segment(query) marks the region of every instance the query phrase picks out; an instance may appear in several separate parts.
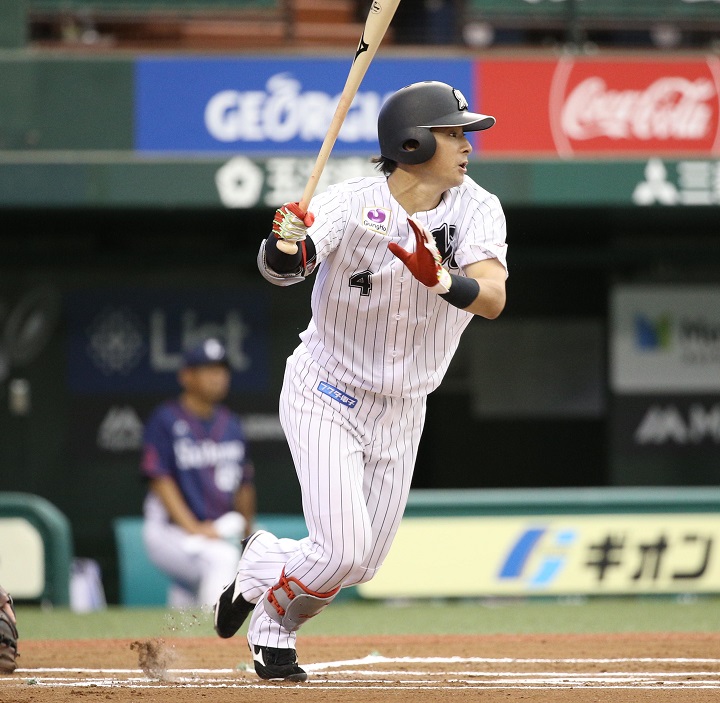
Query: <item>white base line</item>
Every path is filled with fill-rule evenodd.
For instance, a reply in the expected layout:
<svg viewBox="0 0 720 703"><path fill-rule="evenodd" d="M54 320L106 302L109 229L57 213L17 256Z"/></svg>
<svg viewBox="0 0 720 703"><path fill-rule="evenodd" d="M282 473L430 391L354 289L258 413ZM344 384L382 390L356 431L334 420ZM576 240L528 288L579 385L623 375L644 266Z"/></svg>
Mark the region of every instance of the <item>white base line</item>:
<svg viewBox="0 0 720 703"><path fill-rule="evenodd" d="M537 682L525 683L515 683L484 685L466 684L422 686L414 685L390 684L385 682L381 685L353 684L341 685L310 681L292 686L293 690L342 690L346 691L363 690L460 690L569 690L576 688L587 690L635 690L720 690L720 684L682 685L658 681L654 684L611 684L601 685L581 681L571 682L565 685L551 684L542 684ZM86 683L80 682L66 683L48 682L35 684L38 688L47 687L54 688L66 687L78 688L82 687L136 689L140 690L175 689L179 688L192 689L235 689L239 690L254 689L268 689L277 690L278 684L271 683L223 684L199 684L179 685L170 683L162 684L127 684L116 681L109 681L105 683L95 681ZM285 688L291 684L282 684Z"/></svg>
<svg viewBox="0 0 720 703"><path fill-rule="evenodd" d="M74 672L86 674L107 674L142 675L143 671L138 668L129 669L97 668L66 667L44 668L22 668L18 667L15 672L16 674L31 675L38 673L61 673ZM213 674L217 675L226 674L236 674L242 670L236 669L167 669L167 674Z"/></svg>
<svg viewBox="0 0 720 703"><path fill-rule="evenodd" d="M567 690L574 687L589 689L694 690L720 690L720 666L714 671L609 671L584 673L548 671L538 672L517 670L496 672L458 671L456 665L511 664L520 669L523 665L596 664L637 664L674 665L720 665L718 658L521 658L447 657L404 657L394 658L371 655L363 658L303 665L306 670L316 674L307 683L294 685L293 689L318 690L392 690L504 690L514 689L549 690ZM241 666L235 669L168 669L163 680L156 680L143 674L141 669L109 669L66 667L17 669L14 676L0 680L0 690L6 685L27 685L29 679L38 687L94 687L148 689L180 688L205 689L215 688L254 689L277 688L277 683L233 680L233 676L246 672ZM429 671L385 670L372 666L389 664L454 664L453 671ZM396 678L391 684L386 677Z"/></svg>
<svg viewBox="0 0 720 703"><path fill-rule="evenodd" d="M617 682L635 682L645 680L656 681L662 678L683 678L689 683L720 683L720 672L625 672L581 673L529 672L525 673L513 672L492 673L466 672L449 672L363 671L354 670L341 673L346 676L351 674L359 678L332 679L325 677L313 677L312 681L345 683L350 682L381 683L392 677L408 676L413 678L412 683L435 683L440 677L448 681L470 683L482 683L501 680L516 682L543 681L554 682L562 678L562 683L582 681ZM94 682L103 681L148 683L148 676L135 676L122 679L98 677L80 679L68 676L60 677L52 676L39 679L56 682ZM222 685L238 683L232 679L183 676L164 680L180 685L201 683ZM700 679L705 676L708 680Z"/></svg>
<svg viewBox="0 0 720 703"><path fill-rule="evenodd" d="M304 670L320 672L328 669L351 666L378 664L497 664L602 664L625 663L677 664L720 664L720 658L653 658L649 657L633 658L497 658L471 657L405 657L393 658L376 655L370 655L364 658L329 662L302 664ZM55 668L17 668L17 674L76 672L91 674L141 674L141 669L117 669L101 668L57 667ZM168 669L167 674L230 674L237 673L239 669L199 669Z"/></svg>
<svg viewBox="0 0 720 703"><path fill-rule="evenodd" d="M467 658L457 657L430 657L426 658L412 657L390 658L373 655L360 659L303 665L307 671L320 671L330 668L358 665L394 663L439 664L465 663L496 664L500 663L509 664L600 664L623 663L636 663L715 664L720 664L720 659L716 658L555 658L491 658L471 657Z"/></svg>

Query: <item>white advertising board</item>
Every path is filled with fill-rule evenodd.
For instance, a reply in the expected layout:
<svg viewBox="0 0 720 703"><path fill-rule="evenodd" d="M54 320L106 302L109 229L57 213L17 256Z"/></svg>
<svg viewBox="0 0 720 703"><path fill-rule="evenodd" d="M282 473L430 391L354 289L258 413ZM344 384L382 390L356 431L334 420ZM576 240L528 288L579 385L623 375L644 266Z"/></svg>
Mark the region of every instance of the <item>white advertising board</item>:
<svg viewBox="0 0 720 703"><path fill-rule="evenodd" d="M720 391L720 286L700 285L623 285L615 287L611 294L610 375L611 390L619 394L710 393Z"/></svg>
<svg viewBox="0 0 720 703"><path fill-rule="evenodd" d="M45 551L42 537L34 525L24 518L18 517L2 517L0 521L0 542L3 546L0 552L0 584L17 599L32 599L42 596L45 583Z"/></svg>

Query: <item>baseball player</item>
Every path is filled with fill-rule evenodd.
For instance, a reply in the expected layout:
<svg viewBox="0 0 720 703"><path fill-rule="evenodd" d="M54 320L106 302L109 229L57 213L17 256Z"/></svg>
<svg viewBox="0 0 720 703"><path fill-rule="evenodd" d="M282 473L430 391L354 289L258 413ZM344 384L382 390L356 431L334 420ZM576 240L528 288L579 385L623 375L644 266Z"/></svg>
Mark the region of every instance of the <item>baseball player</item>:
<svg viewBox="0 0 720 703"><path fill-rule="evenodd" d="M173 579L168 601L171 606L212 605L227 582L234 577L240 553L240 540L250 532L255 510L254 470L248 456L247 446L239 419L226 407L220 404L229 391L230 375L225 347L217 339L211 338L186 352L178 378L183 391L179 398L165 403L154 411L145 428L141 470L150 485L144 504L143 538L150 560Z"/></svg>
<svg viewBox="0 0 720 703"><path fill-rule="evenodd" d="M505 307L506 222L499 200L467 177L467 166L472 147L464 132L490 129L496 119L469 111L463 93L442 82L415 83L394 93L381 108L377 125L381 156L375 160L382 175L350 179L314 197L306 214L294 202L277 209L271 234L261 245L257 263L265 279L282 286L298 283L317 270L312 296L312 319L287 363L280 399L280 417L296 468L309 536L302 540L279 539L267 531L254 532L245 542L235 579L225 588L215 607L215 629L220 637L232 637L252 611L247 636L260 678L306 681L306 672L298 665L295 647L297 629L329 604L341 588L370 580L381 566L389 550L405 508L425 416L426 396L440 384L466 326L475 315L495 319Z"/></svg>

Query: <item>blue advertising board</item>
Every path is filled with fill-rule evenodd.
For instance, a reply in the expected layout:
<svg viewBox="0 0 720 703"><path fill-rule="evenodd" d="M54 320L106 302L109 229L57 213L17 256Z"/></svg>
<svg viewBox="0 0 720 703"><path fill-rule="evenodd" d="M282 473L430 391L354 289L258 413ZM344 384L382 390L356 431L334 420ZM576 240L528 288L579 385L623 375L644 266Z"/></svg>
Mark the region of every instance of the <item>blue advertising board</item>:
<svg viewBox="0 0 720 703"><path fill-rule="evenodd" d="M323 141L347 77L351 61L327 58L197 57L140 57L135 64L135 150L141 152L189 152L276 153L317 153ZM446 82L461 90L473 107L472 61L449 59L408 60L387 58L375 60L370 66L350 109L334 148L334 152L372 154L378 151L376 124L380 107L389 94L408 84L422 80L438 80Z"/></svg>
<svg viewBox="0 0 720 703"><path fill-rule="evenodd" d="M268 356L267 325L269 304L267 298L255 289L251 294L240 289L182 290L129 288L106 290L89 290L71 293L66 297L68 386L71 392L79 394L123 394L176 393L179 389L176 373L181 366L183 351L206 337L217 336L225 342L232 374L232 391L265 391L268 381Z"/></svg>

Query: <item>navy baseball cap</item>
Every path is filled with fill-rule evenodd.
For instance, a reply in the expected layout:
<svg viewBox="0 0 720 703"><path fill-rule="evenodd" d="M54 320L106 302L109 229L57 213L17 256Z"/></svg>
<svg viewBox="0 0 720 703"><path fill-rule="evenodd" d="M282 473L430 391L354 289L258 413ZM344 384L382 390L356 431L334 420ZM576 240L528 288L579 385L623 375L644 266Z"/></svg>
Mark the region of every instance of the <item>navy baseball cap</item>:
<svg viewBox="0 0 720 703"><path fill-rule="evenodd" d="M226 349L219 339L215 338L208 338L201 343L186 350L183 356L183 367L190 367L215 364L223 364L229 366Z"/></svg>

